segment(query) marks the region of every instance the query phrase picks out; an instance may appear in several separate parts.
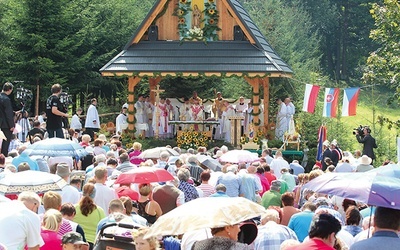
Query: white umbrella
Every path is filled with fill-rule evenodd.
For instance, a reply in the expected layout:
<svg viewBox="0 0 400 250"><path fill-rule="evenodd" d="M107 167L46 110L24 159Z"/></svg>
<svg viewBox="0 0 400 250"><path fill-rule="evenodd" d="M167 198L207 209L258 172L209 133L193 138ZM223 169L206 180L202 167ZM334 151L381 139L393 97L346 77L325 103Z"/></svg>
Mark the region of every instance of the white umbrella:
<svg viewBox="0 0 400 250"><path fill-rule="evenodd" d="M6 175L3 179L0 180L0 193L5 194L18 194L24 191L32 191L38 193L43 193L49 191L60 191L63 187L67 185L67 182L59 176L57 175L39 171L27 170L29 171L25 171Z"/></svg>
<svg viewBox="0 0 400 250"><path fill-rule="evenodd" d="M57 138L49 138L51 139L46 139L35 143L28 146L25 151L31 156L34 155L54 157L61 156L82 157L87 155L87 151L81 146L77 143L73 141L65 139Z"/></svg>
<svg viewBox="0 0 400 250"><path fill-rule="evenodd" d="M237 224L246 220L254 218L260 215L266 211L264 207L256 203L242 197L209 197L205 198L199 198L183 204L158 218L156 222L151 227L145 237L165 235L179 235L191 231L204 228L214 228Z"/></svg>
<svg viewBox="0 0 400 250"><path fill-rule="evenodd" d="M170 148L164 147L155 147L157 148L148 149L142 152L138 157L138 158L149 159L153 159L160 158L160 154L163 152L167 152L171 155L169 156L179 156L179 153L174 150Z"/></svg>
<svg viewBox="0 0 400 250"><path fill-rule="evenodd" d="M0 202L3 202L10 201L10 199L0 194Z"/></svg>
<svg viewBox="0 0 400 250"><path fill-rule="evenodd" d="M219 159L221 162L240 163L248 163L256 161L259 158L257 153L253 153L249 151L245 150L231 150L221 156Z"/></svg>

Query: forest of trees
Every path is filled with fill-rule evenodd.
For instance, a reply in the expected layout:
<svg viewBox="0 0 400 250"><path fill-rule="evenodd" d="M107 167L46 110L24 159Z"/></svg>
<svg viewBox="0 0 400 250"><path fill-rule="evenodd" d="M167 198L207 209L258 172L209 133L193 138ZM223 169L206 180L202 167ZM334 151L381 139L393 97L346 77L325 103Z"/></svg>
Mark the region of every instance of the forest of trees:
<svg viewBox="0 0 400 250"><path fill-rule="evenodd" d="M110 0L106 1L94 0L0 0L0 59L2 63L0 69L1 82L10 81L33 91L34 96L38 87L41 105L37 110L43 110L43 101L50 95L50 86L55 83L59 83L68 88L69 93L80 106L85 106L88 99L94 96L109 104L122 103L126 102L126 78L102 78L98 70L112 58L119 53L148 13L156 0ZM314 83L321 86L334 87L360 86L364 84L376 83L385 84L399 91L400 45L400 3L396 0L271 0L266 1L240 0L274 49L290 66L294 72L293 78L272 79L270 86L270 99L291 95L299 109L301 105L305 83ZM171 97L181 97L195 90L204 98L212 98L216 89L223 92L225 97L236 98L240 96L251 97L251 87L239 78L220 78L192 79L168 78L161 81L161 86L169 90L165 93ZM303 126L304 130L313 129L321 123L321 118L308 119L307 114L299 114L299 121L305 120L316 124ZM121 105L103 105L102 112L117 111ZM143 93L149 90L145 78L135 91ZM31 104L31 115L36 110ZM392 100L398 100L398 96L394 95Z"/></svg>

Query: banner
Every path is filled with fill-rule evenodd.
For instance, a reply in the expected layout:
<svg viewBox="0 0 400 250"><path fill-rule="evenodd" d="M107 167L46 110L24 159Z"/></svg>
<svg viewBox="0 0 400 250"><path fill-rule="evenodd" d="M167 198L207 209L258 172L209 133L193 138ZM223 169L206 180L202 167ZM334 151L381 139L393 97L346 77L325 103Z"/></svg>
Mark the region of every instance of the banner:
<svg viewBox="0 0 400 250"><path fill-rule="evenodd" d="M360 92L360 88L358 87L353 87L355 88L350 88L344 89L344 93L342 111L342 116L352 116L356 115L356 111L359 93Z"/></svg>
<svg viewBox="0 0 400 250"><path fill-rule="evenodd" d="M318 134L318 142L317 151L316 160L321 162L322 161L323 149L323 143L327 138L327 130L326 126L322 125L319 129Z"/></svg>
<svg viewBox="0 0 400 250"><path fill-rule="evenodd" d="M339 96L339 88L326 88L325 91L324 105L323 112L323 116L326 117L332 117L332 118L336 117L337 113Z"/></svg>
<svg viewBox="0 0 400 250"><path fill-rule="evenodd" d="M302 110L306 112L313 113L314 113L315 108L318 95L320 88L320 86L313 85L309 84L306 84L305 93L304 95L303 108Z"/></svg>

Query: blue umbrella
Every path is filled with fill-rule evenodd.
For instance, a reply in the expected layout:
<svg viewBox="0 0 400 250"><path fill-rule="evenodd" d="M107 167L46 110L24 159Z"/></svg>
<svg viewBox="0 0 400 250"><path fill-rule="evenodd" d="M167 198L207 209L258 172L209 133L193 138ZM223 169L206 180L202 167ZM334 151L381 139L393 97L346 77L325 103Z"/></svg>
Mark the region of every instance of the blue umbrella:
<svg viewBox="0 0 400 250"><path fill-rule="evenodd" d="M400 179L397 178L380 175L376 173L365 172L363 173L326 173L312 180L303 186L303 187L319 193L335 195L341 197L363 202L370 205L386 207L391 208L400 209Z"/></svg>
<svg viewBox="0 0 400 250"><path fill-rule="evenodd" d="M52 139L47 139L40 141L28 146L25 152L30 156L34 155L54 157L61 156L68 156L80 158L88 154L85 149L77 143L70 140L58 138L50 138Z"/></svg>
<svg viewBox="0 0 400 250"><path fill-rule="evenodd" d="M381 166L372 170L368 171L370 173L376 173L380 175L387 176L391 177L400 178L400 166L396 164L387 164L389 165Z"/></svg>

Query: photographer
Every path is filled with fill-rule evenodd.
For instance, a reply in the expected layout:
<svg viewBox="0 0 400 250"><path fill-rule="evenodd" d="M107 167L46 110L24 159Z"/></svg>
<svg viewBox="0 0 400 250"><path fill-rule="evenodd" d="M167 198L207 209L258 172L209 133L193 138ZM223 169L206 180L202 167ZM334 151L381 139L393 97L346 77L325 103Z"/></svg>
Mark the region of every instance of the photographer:
<svg viewBox="0 0 400 250"><path fill-rule="evenodd" d="M363 147L362 155L366 155L372 159L372 164L375 159L375 155L373 149L377 147L375 139L370 134L371 131L369 127L367 126L365 126L365 127L357 129L355 132L356 136L358 142L364 144Z"/></svg>

